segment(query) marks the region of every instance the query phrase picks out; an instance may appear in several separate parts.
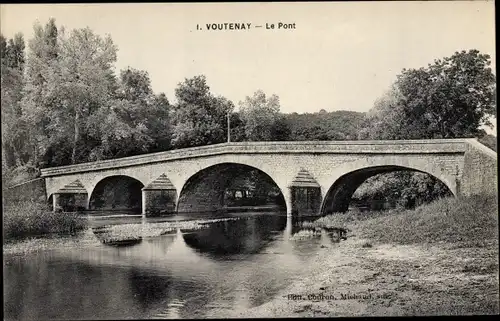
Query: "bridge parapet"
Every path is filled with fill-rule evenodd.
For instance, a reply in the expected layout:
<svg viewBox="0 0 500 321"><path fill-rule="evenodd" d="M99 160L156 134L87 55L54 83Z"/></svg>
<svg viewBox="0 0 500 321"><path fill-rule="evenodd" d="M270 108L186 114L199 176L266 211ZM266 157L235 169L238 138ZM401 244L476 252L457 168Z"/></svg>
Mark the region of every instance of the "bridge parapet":
<svg viewBox="0 0 500 321"><path fill-rule="evenodd" d="M463 154L467 149L468 139L434 139L432 140L400 140L378 141L311 141L289 142L239 142L225 143L147 154L107 160L42 169L41 176L47 177L82 172L96 171L115 168L141 165L167 161L225 154L299 154L303 153L316 154L433 154L437 153L446 154Z"/></svg>

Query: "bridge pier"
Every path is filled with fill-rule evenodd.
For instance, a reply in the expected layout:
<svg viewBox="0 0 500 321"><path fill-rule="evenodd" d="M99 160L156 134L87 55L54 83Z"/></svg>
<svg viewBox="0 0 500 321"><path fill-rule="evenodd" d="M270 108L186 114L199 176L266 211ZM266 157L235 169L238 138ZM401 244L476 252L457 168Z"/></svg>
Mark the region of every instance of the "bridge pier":
<svg viewBox="0 0 500 321"><path fill-rule="evenodd" d="M292 191L290 187L283 190L283 191L286 207L286 211L287 217L291 217L293 214L292 194Z"/></svg>
<svg viewBox="0 0 500 321"><path fill-rule="evenodd" d="M291 215L294 213L309 215L319 215L322 200L321 187L314 177L304 168L302 167L288 187L290 207L287 203L287 214Z"/></svg>
<svg viewBox="0 0 500 321"><path fill-rule="evenodd" d="M170 214L174 213L176 208L177 194L175 187L164 173L155 180L146 186L141 190L142 194L142 214L144 218L148 215Z"/></svg>
<svg viewBox="0 0 500 321"><path fill-rule="evenodd" d="M60 207L61 209L60 202L60 194L58 193L54 193L52 196L52 200L53 212L57 212Z"/></svg>
<svg viewBox="0 0 500 321"><path fill-rule="evenodd" d="M147 195L147 191L143 189L141 190L142 198L141 205L142 211L142 217L144 218L146 217L146 213Z"/></svg>

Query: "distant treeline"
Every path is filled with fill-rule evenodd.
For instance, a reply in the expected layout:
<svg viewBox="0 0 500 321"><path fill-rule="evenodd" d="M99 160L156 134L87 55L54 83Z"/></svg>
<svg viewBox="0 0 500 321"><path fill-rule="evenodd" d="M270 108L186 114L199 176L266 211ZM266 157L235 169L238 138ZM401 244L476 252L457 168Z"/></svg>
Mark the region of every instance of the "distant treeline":
<svg viewBox="0 0 500 321"><path fill-rule="evenodd" d="M40 168L80 163L187 147L221 143L227 141L227 115L230 115L231 141L398 139L476 137L496 151L496 138L485 134L481 127L490 124L492 117L496 117L496 79L489 66L491 57L476 50L456 52L450 57L436 60L426 68L403 70L387 93L376 101L368 113L344 111L285 114L281 112L279 96L258 90L238 102L239 108L236 113L234 101L213 94L204 75L182 80L174 90L176 103L170 102L164 93L153 93L148 72L129 67L115 74L114 68L118 50L110 36L97 35L89 28L67 31L52 19L44 25L34 24L34 37L26 45L22 34L16 34L12 40L1 37L2 170L4 184L12 184L20 180L36 177ZM334 106L340 109L350 106Z"/></svg>

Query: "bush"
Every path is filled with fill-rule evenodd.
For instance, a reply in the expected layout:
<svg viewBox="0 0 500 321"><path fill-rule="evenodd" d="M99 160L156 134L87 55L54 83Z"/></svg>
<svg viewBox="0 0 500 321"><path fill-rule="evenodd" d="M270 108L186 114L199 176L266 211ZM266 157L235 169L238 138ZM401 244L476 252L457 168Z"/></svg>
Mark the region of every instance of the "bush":
<svg viewBox="0 0 500 321"><path fill-rule="evenodd" d="M7 240L40 235L51 233L70 234L87 227L87 219L78 213L68 213L64 212L54 213L47 205L31 201L26 201L4 206L3 212L4 230L4 239Z"/></svg>

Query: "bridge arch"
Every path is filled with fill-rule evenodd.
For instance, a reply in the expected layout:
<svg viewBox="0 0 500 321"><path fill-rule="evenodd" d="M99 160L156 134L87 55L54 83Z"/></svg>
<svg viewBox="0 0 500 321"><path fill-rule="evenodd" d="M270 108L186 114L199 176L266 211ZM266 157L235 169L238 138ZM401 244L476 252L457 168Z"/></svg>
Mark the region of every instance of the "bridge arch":
<svg viewBox="0 0 500 321"><path fill-rule="evenodd" d="M400 171L411 171L425 173L435 178L444 184L452 195L457 196L459 191L457 186L458 176L448 175L442 168L417 159L412 159L401 157L392 157L389 159L380 158L375 161L369 158L343 164L342 166L336 168L334 174L325 186L322 204L320 214L325 215L334 212L342 212L347 211L351 197L359 186L369 178L378 174Z"/></svg>
<svg viewBox="0 0 500 321"><path fill-rule="evenodd" d="M176 209L177 212L212 212L227 208L226 198L234 199L234 196L239 196L241 201L240 205L246 204L243 199L251 193L243 186L254 179L258 183L251 188L255 191L251 196L252 200L248 199L248 206L252 206L253 202L268 202L270 207L273 202L279 210L287 210L288 204L286 191L272 176L262 169L255 166L239 162L220 162L222 163L212 164L199 169L188 177L183 184L179 194ZM267 196L259 193L264 190L267 190ZM234 192L231 196L231 191Z"/></svg>
<svg viewBox="0 0 500 321"><path fill-rule="evenodd" d="M88 209L91 210L101 209L106 210L132 210L141 214L142 208L142 189L145 184L138 179L127 175L110 175L101 178L94 184L90 191L88 199Z"/></svg>

